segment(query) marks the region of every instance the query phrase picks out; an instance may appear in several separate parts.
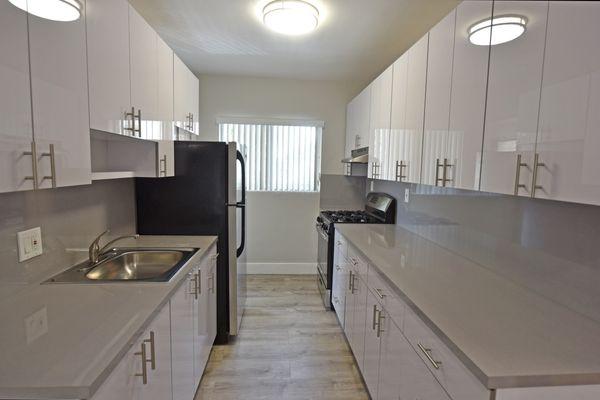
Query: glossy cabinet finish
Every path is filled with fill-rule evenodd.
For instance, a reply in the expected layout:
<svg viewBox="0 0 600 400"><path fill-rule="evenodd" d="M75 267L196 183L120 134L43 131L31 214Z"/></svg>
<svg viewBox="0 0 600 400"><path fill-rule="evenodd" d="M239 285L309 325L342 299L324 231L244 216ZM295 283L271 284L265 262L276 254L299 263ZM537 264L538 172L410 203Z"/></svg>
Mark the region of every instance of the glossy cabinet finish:
<svg viewBox="0 0 600 400"><path fill-rule="evenodd" d="M174 54L174 105L175 125L181 129L185 130L192 133L198 133L199 93L199 83L198 79L178 57Z"/></svg>
<svg viewBox="0 0 600 400"><path fill-rule="evenodd" d="M348 158L352 150L359 148L364 147L369 145L370 129L371 97L371 85L364 89L347 105L346 116L346 150L345 154Z"/></svg>
<svg viewBox="0 0 600 400"><path fill-rule="evenodd" d="M442 178L442 169L439 165L448 154L447 149L451 148L452 140L449 133L450 103L451 95L454 40L455 34L456 8L429 31L429 50L427 66L427 83L425 109L422 170L421 183L432 185L438 185L443 186Z"/></svg>
<svg viewBox="0 0 600 400"><path fill-rule="evenodd" d="M399 59L394 62L393 67L392 97L391 102L390 130L389 153L389 162L384 166L386 179L399 181L403 181L407 168L407 147L406 120L407 91L408 81L409 52L405 52Z"/></svg>
<svg viewBox="0 0 600 400"><path fill-rule="evenodd" d="M534 180L533 197L546 198L592 204L600 204L600 165L598 161L600 150L600 136L598 129L600 122L600 58L597 39L600 35L600 2L572 1L551 1L548 13L548 23L541 95L539 126L536 145L536 152L539 156Z"/></svg>
<svg viewBox="0 0 600 400"><path fill-rule="evenodd" d="M112 400L116 399L143 400L163 400L171 398L171 356L170 317L169 305L167 303L121 361L93 397L93 400Z"/></svg>
<svg viewBox="0 0 600 400"><path fill-rule="evenodd" d="M528 20L526 33L516 40L504 44L491 47L490 58L482 166L481 184L480 188L484 191L525 196L530 196L538 117L548 8L548 1L504 1L494 3L494 15L514 14L527 16Z"/></svg>
<svg viewBox="0 0 600 400"><path fill-rule="evenodd" d="M193 398L196 390L196 384L194 370L194 326L195 322L194 315L194 302L195 280L192 272L188 274L186 281L177 291L171 299L170 304L171 322L172 326L171 331L172 360L173 382L173 400L189 400Z"/></svg>
<svg viewBox="0 0 600 400"><path fill-rule="evenodd" d="M380 338L384 328L379 326L386 318L385 312L379 303L377 296L367 289L367 299L366 303L367 317L365 329L364 348L364 359L361 371L366 384L372 398L377 399L379 377L380 355Z"/></svg>
<svg viewBox="0 0 600 400"><path fill-rule="evenodd" d="M130 65L131 103L135 110L134 116L136 127L140 131L133 135L146 139L159 139L160 125L158 113L158 63L157 34L137 11L130 4L129 9Z"/></svg>
<svg viewBox="0 0 600 400"><path fill-rule="evenodd" d="M87 26L89 99L90 111L90 128L97 130L119 134L125 134L125 113L130 111L131 106L130 89L130 54L129 31L129 4L123 0L87 0L86 14Z"/></svg>
<svg viewBox="0 0 600 400"><path fill-rule="evenodd" d="M390 147L390 125L392 98L393 65L384 71L371 85L371 98L369 132L369 154L368 177L375 179L389 179L388 174L390 170L385 167L389 165Z"/></svg>
<svg viewBox="0 0 600 400"><path fill-rule="evenodd" d="M467 1L460 4L456 10L456 20L452 74L449 128L446 146L441 158L447 158L451 165L447 169L447 175L449 180L444 185L465 189L479 190L481 158L488 73L488 65L490 46L475 46L468 39L468 29L476 22L491 18L492 14L492 1Z"/></svg>
<svg viewBox="0 0 600 400"><path fill-rule="evenodd" d="M91 183L91 170L88 95L86 52L86 22L84 17L69 23L60 23L28 15L32 101L34 134L38 156L38 184L40 189L47 188L87 184Z"/></svg>
<svg viewBox="0 0 600 400"><path fill-rule="evenodd" d="M364 361L364 350L366 327L366 320L368 312L367 307L367 288L362 278L357 274L357 270L355 269L351 278L352 284L352 292L353 300L352 307L348 312L352 312L351 325L351 336L349 339L354 356L360 369L362 370Z"/></svg>
<svg viewBox="0 0 600 400"><path fill-rule="evenodd" d="M157 84L158 95L157 118L158 122L157 131L154 136L155 139L170 140L174 140L174 93L173 70L173 58L174 54L172 50L161 38L157 36L157 56L158 80Z"/></svg>
<svg viewBox="0 0 600 400"><path fill-rule="evenodd" d="M0 37L0 52L5 55L0 60L0 86L2 90L0 97L0 192L7 192L34 189L33 182L24 178L33 175L33 164L31 156L26 156L22 154L31 150L31 143L33 139L31 108L27 20L27 14L6 1L0 3L0 24L3 33Z"/></svg>

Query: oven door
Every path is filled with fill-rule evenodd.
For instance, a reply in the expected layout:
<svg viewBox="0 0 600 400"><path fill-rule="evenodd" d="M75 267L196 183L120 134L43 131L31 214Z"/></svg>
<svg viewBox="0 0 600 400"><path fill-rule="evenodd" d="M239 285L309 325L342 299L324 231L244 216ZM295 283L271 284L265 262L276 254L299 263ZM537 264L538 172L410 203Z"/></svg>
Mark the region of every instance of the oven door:
<svg viewBox="0 0 600 400"><path fill-rule="evenodd" d="M328 259L329 237L319 224L317 224L316 229L318 236L318 257L317 261L318 283L320 293L324 304L327 309L331 309L330 293L330 289L327 284L328 280Z"/></svg>

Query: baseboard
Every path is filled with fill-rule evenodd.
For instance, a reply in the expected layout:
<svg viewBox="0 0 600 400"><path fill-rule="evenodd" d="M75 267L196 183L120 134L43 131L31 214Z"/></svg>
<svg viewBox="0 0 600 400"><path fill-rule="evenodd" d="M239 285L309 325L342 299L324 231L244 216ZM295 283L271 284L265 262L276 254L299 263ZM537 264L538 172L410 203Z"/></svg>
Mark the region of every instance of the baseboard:
<svg viewBox="0 0 600 400"><path fill-rule="evenodd" d="M301 275L313 275L317 274L316 263L247 263L247 274L278 274Z"/></svg>

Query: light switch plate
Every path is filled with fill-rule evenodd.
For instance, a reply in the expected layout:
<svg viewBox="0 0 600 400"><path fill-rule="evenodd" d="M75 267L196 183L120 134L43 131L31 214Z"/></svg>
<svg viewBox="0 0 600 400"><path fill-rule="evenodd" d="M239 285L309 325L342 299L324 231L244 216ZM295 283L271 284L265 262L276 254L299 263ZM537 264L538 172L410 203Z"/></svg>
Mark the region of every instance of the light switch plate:
<svg viewBox="0 0 600 400"><path fill-rule="evenodd" d="M404 194L404 201L405 203L409 203L410 191L410 189L406 188Z"/></svg>
<svg viewBox="0 0 600 400"><path fill-rule="evenodd" d="M48 324L47 311L46 307L44 307L25 318L24 322L25 324L26 337L27 343L30 343L42 336L48 332Z"/></svg>
<svg viewBox="0 0 600 400"><path fill-rule="evenodd" d="M43 253L41 233L41 227L37 227L25 231L19 232L17 234L19 262L25 261L37 256L41 255Z"/></svg>

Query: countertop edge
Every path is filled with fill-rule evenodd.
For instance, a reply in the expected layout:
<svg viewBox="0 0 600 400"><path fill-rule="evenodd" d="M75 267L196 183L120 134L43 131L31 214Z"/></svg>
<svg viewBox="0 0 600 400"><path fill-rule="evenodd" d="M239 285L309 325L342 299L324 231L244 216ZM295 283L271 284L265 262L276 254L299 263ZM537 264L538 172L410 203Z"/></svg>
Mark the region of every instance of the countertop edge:
<svg viewBox="0 0 600 400"><path fill-rule="evenodd" d="M211 249L216 245L218 238L212 235L197 236L210 240L208 246L204 248L200 248L173 277L173 280L168 282L173 284L171 291L167 292L152 313L144 320L136 331L123 347L102 371L98 377L92 382L90 386L81 385L54 387L47 387L43 386L35 387L0 387L0 398L5 399L12 399L16 400L20 399L37 400L62 399L91 399L100 387L106 380L115 368L165 305L184 282L188 272L193 262L201 260L206 254Z"/></svg>

